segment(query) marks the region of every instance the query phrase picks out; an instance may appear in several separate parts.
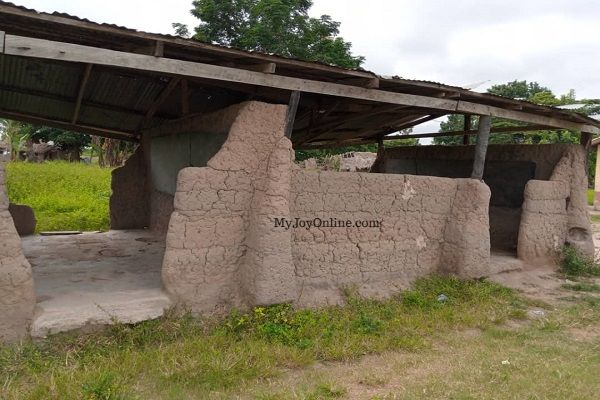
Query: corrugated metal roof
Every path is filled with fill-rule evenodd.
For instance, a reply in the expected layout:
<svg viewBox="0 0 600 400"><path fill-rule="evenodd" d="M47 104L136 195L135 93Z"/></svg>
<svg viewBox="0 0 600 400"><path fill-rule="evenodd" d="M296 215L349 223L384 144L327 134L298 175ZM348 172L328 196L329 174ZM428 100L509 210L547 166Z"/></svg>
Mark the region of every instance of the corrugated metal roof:
<svg viewBox="0 0 600 400"><path fill-rule="evenodd" d="M242 69L261 63L276 62L278 75L357 86L369 85L377 75L367 71L350 70L319 63L301 61L290 58L240 50L167 35L148 33L109 24L101 24L62 13L43 13L0 0L0 29L10 34L67 42L88 46L134 53L151 54L157 41L164 43L165 58L236 67ZM44 61L0 55L0 110L49 118L68 124L73 117L76 100L86 65L64 62ZM83 97L81 111L77 119L79 125L119 131L126 133L137 133L147 114L153 107L173 77L143 71L111 67L93 66ZM306 137L306 133L324 126L332 127L318 136L343 140L362 138L370 140L398 126L396 121L413 121L417 123L424 117L436 117L449 112L411 107L380 112L390 105L370 101L342 97L337 98L308 93L303 95L292 139ZM395 77L379 77L380 90L437 98L457 99L481 105L516 110L545 117L600 126L596 120L571 112L493 95L474 92L458 87L430 81L406 79ZM288 92L280 89L197 79L186 78L189 83L190 112L210 111L242 100L253 99L280 103L287 100ZM179 85L165 100L148 124L154 125L166 120L181 117L183 90ZM369 119L369 113L377 116Z"/></svg>

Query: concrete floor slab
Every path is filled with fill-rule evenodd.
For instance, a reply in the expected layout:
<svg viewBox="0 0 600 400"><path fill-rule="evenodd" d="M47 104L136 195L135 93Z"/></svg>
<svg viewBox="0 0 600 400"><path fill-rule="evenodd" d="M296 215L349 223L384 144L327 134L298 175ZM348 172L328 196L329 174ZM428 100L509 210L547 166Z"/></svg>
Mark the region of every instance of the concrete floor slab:
<svg viewBox="0 0 600 400"><path fill-rule="evenodd" d="M23 238L23 247L25 255L32 265L37 298L37 306L31 333L34 338L91 325L111 324L115 321L133 323L160 317L172 304L162 288L161 269L164 252L164 239L155 237L151 232L142 231L115 231L64 236L34 236Z"/></svg>

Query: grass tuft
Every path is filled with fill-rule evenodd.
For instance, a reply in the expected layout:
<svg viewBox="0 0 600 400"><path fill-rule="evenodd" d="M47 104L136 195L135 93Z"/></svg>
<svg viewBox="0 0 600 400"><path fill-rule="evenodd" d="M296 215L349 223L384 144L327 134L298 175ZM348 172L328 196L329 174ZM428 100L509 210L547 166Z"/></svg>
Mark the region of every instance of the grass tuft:
<svg viewBox="0 0 600 400"><path fill-rule="evenodd" d="M109 229L109 200L111 193L111 169L86 164L55 161L56 162L35 163L17 162L9 163L6 168L6 181L9 198L12 203L26 205L33 207L37 221L37 231L74 230L88 231L105 230Z"/></svg>
<svg viewBox="0 0 600 400"><path fill-rule="evenodd" d="M600 292L600 285L592 283L579 282L581 283L569 284L564 284L561 286L565 289L573 291L582 292Z"/></svg>
<svg viewBox="0 0 600 400"><path fill-rule="evenodd" d="M595 262L592 258L586 257L581 254L574 247L568 246L563 247L560 263L561 271L568 276L600 276L600 265Z"/></svg>

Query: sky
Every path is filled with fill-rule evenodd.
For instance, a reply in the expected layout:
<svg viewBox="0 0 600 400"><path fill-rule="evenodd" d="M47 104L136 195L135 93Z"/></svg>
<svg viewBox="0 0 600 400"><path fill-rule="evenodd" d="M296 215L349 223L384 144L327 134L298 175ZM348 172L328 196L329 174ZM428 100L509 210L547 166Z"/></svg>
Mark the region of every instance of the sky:
<svg viewBox="0 0 600 400"><path fill-rule="evenodd" d="M600 0L315 0L310 15L328 14L341 23L340 31L345 40L352 42L354 54L366 56L364 68L382 75L395 75L410 79L430 80L452 85L474 87L476 91L485 91L489 86L518 79L538 82L550 88L557 94L563 94L574 88L578 98L600 98ZM191 0L11 0L17 4L46 12L60 11L98 22L111 23L150 32L173 33L171 22L181 22L194 26L198 21L190 14ZM437 131L439 120L421 126L414 132Z"/></svg>

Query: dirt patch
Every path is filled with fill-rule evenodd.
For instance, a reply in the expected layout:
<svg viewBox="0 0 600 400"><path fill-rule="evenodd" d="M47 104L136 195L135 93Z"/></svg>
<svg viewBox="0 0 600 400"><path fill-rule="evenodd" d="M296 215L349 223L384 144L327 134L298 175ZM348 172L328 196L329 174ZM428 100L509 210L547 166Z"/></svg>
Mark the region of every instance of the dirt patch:
<svg viewBox="0 0 600 400"><path fill-rule="evenodd" d="M568 331L569 334L575 341L588 343L593 342L600 339L600 327L595 326L591 327L578 327L570 328Z"/></svg>

